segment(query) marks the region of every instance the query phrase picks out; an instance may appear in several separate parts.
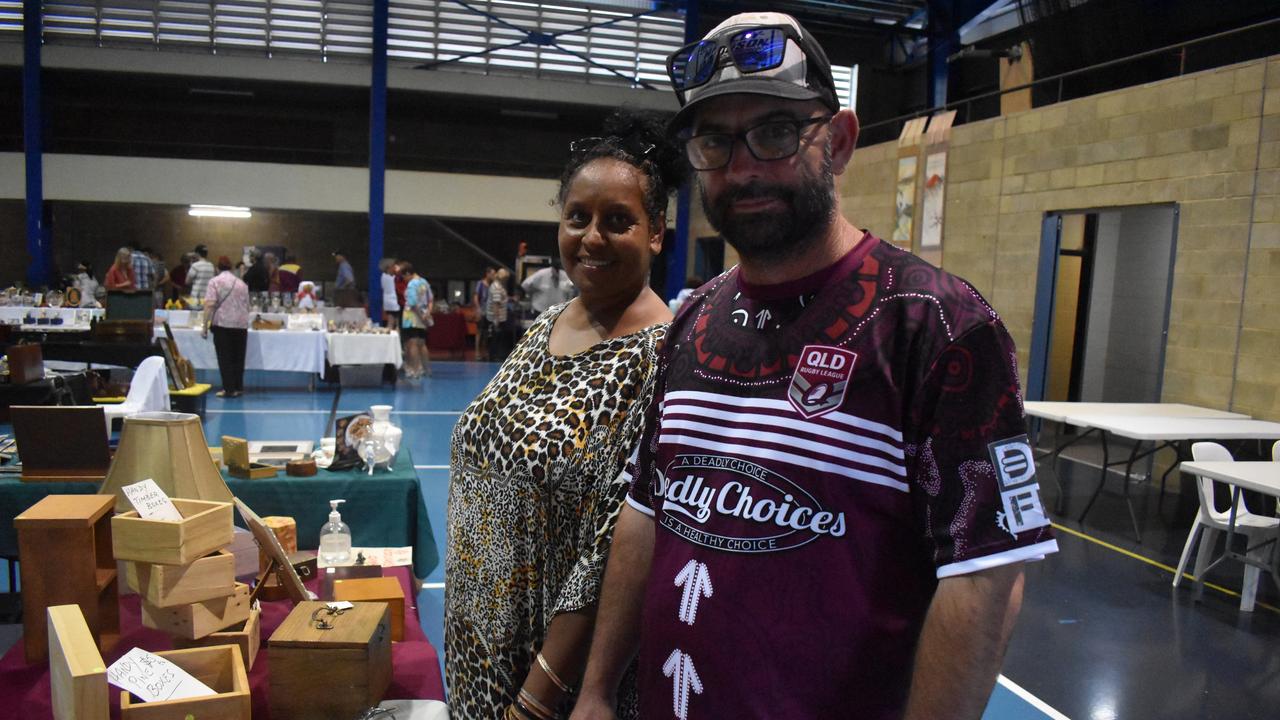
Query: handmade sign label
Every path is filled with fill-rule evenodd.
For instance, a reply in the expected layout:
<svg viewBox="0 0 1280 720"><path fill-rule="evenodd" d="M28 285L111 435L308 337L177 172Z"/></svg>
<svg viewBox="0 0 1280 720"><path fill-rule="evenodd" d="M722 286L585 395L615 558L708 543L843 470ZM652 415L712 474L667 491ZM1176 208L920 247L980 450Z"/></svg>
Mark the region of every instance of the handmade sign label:
<svg viewBox="0 0 1280 720"><path fill-rule="evenodd" d="M144 702L166 701L211 696L217 693L169 660L138 648L134 648L107 668L107 679L113 685L129 692Z"/></svg>
<svg viewBox="0 0 1280 720"><path fill-rule="evenodd" d="M153 479L149 478L140 482L121 487L127 499L137 511L141 518L155 520L181 521L183 517L166 494Z"/></svg>

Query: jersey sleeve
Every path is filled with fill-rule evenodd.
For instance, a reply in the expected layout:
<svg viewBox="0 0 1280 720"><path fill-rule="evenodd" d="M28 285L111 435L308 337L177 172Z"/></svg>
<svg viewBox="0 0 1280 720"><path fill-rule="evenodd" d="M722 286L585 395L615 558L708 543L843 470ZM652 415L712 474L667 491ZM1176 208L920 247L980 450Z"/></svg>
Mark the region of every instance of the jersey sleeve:
<svg viewBox="0 0 1280 720"><path fill-rule="evenodd" d="M918 435L914 438L913 507L932 552L938 578L965 574L1013 562L1038 559L1058 549L1040 495L1033 454L1027 437L1013 344L1001 322L993 319L978 325L947 345L929 366L909 411Z"/></svg>

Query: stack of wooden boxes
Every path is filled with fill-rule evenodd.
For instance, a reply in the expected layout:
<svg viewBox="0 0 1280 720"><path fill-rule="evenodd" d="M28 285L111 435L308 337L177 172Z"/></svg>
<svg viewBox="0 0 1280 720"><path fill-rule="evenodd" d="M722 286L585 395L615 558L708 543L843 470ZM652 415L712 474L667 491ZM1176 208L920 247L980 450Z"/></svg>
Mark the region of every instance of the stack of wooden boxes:
<svg viewBox="0 0 1280 720"><path fill-rule="evenodd" d="M234 644L239 646L245 669L251 668L259 643L259 610L250 607L250 590L247 584L235 582L235 558L226 549L233 540L232 503L174 499L173 503L183 517L179 522L140 518L134 510L111 518L115 559L125 561L126 583L140 595L143 625L169 633L177 647Z"/></svg>

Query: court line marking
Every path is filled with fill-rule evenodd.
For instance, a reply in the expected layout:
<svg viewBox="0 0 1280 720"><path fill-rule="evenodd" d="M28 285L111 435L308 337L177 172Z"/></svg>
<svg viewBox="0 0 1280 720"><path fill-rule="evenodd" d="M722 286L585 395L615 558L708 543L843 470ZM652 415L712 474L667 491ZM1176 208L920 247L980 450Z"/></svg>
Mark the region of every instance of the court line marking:
<svg viewBox="0 0 1280 720"><path fill-rule="evenodd" d="M1143 562L1167 572L1172 575L1178 574L1176 568L1125 549L1066 526L1054 522L1050 524L1053 528L1093 543L1126 556ZM1204 586L1233 597L1240 598L1240 593L1214 583L1204 582ZM1255 600L1255 606L1280 614L1280 608ZM1183 577L1194 582L1195 576L1184 571Z"/></svg>
<svg viewBox="0 0 1280 720"><path fill-rule="evenodd" d="M1001 674L997 678L998 683L1029 704L1053 720L1071 720L1067 716L1049 705L1013 681Z"/></svg>

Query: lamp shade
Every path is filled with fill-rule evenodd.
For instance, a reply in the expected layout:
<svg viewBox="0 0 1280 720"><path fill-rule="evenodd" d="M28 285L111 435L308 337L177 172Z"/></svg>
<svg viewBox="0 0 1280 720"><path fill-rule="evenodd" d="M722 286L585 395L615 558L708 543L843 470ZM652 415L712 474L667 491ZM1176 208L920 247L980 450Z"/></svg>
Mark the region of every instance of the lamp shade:
<svg viewBox="0 0 1280 720"><path fill-rule="evenodd" d="M147 412L124 418L118 449L99 493L116 495L116 513L134 509L123 494L122 487L150 478L172 498L232 502L232 495L210 454L199 417L193 414L164 412Z"/></svg>

